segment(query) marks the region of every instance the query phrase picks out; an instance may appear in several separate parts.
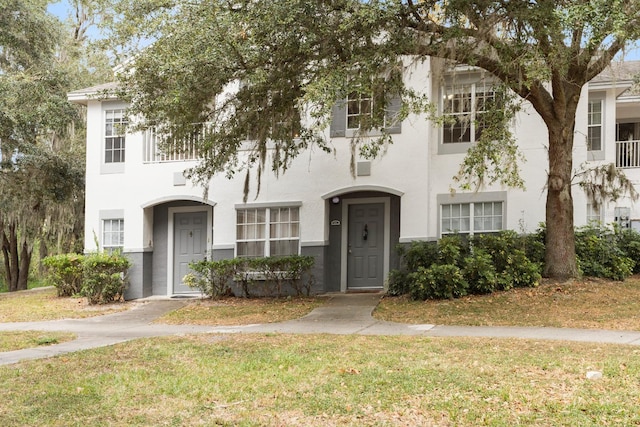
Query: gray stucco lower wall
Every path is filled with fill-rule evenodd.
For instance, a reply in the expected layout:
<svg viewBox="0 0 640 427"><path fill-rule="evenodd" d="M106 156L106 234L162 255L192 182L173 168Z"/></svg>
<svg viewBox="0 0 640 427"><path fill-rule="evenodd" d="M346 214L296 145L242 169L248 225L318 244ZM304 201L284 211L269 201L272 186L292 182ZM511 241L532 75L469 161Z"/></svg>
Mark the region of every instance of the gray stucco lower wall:
<svg viewBox="0 0 640 427"><path fill-rule="evenodd" d="M166 204L155 207L153 215L154 220L153 229L153 270L152 274L153 292L154 295L167 295L167 267L168 225L168 208Z"/></svg>
<svg viewBox="0 0 640 427"><path fill-rule="evenodd" d="M313 295L327 292L327 284L325 278L325 246L306 246L301 248L301 255L306 256L311 256L315 259L313 270L312 268L311 274L313 277L313 285L310 292Z"/></svg>
<svg viewBox="0 0 640 427"><path fill-rule="evenodd" d="M124 296L125 300L129 300L143 298L152 295L152 252L128 252L123 254L129 259L132 264L127 273L128 283Z"/></svg>
<svg viewBox="0 0 640 427"><path fill-rule="evenodd" d="M341 248L342 224L338 225L329 225L329 245L325 246L324 278L325 288L325 292L339 292L341 289L340 285L341 277L341 260L342 252ZM342 220L342 205L328 202L329 206L329 223Z"/></svg>

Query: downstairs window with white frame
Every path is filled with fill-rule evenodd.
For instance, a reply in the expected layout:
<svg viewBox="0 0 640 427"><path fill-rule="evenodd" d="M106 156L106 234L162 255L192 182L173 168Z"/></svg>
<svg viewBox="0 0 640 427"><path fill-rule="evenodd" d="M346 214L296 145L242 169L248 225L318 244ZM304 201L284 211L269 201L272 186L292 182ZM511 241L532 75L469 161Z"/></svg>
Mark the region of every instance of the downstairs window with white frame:
<svg viewBox="0 0 640 427"><path fill-rule="evenodd" d="M104 219L102 222L102 250L107 253L122 252L124 248L124 219L120 218L114 219Z"/></svg>
<svg viewBox="0 0 640 427"><path fill-rule="evenodd" d="M300 251L300 228L299 207L262 207L260 208L245 208L237 209L236 242L236 256L241 257L253 257L299 255Z"/></svg>
<svg viewBox="0 0 640 427"><path fill-rule="evenodd" d="M504 223L504 203L501 201L491 201L487 202L480 202L460 203L442 204L440 207L441 229L441 235L454 234L468 234L489 233L502 231Z"/></svg>

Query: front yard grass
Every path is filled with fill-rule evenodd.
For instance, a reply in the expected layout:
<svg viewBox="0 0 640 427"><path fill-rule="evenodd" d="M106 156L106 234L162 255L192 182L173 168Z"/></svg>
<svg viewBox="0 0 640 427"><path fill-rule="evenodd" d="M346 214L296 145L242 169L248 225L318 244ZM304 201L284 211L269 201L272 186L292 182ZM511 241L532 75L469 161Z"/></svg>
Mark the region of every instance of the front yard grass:
<svg viewBox="0 0 640 427"><path fill-rule="evenodd" d="M0 352L19 350L27 348L57 344L75 339L75 334L63 332L23 331L4 331L0 333Z"/></svg>
<svg viewBox="0 0 640 427"><path fill-rule="evenodd" d="M623 282L608 281L596 279L577 280L561 283L547 283L535 288L523 288L481 296L471 296L450 300L411 301L404 297L385 297L375 310L374 315L378 319L403 323L422 324L489 326L535 326L624 330L640 330L640 276L635 276Z"/></svg>
<svg viewBox="0 0 640 427"><path fill-rule="evenodd" d="M297 297L293 298L226 298L218 300L202 300L191 302L183 308L169 313L156 321L156 323L181 324L192 324L218 326L225 326L280 322L302 317L326 301L322 298L306 298Z"/></svg>
<svg viewBox="0 0 640 427"><path fill-rule="evenodd" d="M640 276L635 276L623 282L616 282L594 279L577 280L561 283L545 283L537 288L523 288L481 296L472 296L451 300L410 301L405 297L385 297L373 313L376 318L400 323L487 326L536 326L625 330L640 330ZM217 326L280 322L302 317L325 302L324 297L314 298L233 298L191 301L183 308L170 313L159 319L156 323L209 325ZM90 317L129 309L134 303L88 306L85 298L57 298L53 288L0 294L0 322L19 322Z"/></svg>
<svg viewBox="0 0 640 427"><path fill-rule="evenodd" d="M144 339L55 358L0 367L0 381L3 385L3 403L0 407L0 422L3 427L34 425L59 426L82 425L137 426L217 425L226 426L465 426L488 425L638 425L640 418L639 398L640 348L629 346L495 339L256 334L206 335ZM597 369L604 374L601 380L587 380L586 372Z"/></svg>
<svg viewBox="0 0 640 427"><path fill-rule="evenodd" d="M52 288L42 288L34 290L9 293L0 293L0 322L23 322L55 320L69 318L85 318L122 311L129 308L129 304L115 304L92 306L87 305L86 298L60 298L56 296L56 290Z"/></svg>

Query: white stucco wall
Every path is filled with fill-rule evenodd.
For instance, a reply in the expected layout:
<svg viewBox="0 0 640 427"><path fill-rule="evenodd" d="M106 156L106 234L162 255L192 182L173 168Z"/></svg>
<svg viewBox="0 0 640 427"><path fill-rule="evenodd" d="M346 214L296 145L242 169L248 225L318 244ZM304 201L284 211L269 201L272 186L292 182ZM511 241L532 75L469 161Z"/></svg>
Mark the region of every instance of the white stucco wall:
<svg viewBox="0 0 640 427"><path fill-rule="evenodd" d="M349 170L351 152L348 138L335 138L330 142L336 150L335 155L316 150L301 154L286 173L277 178L269 172L263 174L260 194L255 196L256 180L252 179L252 190L247 203L301 202L301 244L320 245L326 242L329 227L325 212L325 201L321 196L353 188L388 188L401 195L400 241L437 238L439 226L437 196L449 193L464 154L438 154L441 130L432 126L422 117L411 116L403 122L401 135L394 135L394 143L387 148L386 154L371 161L371 176L352 177ZM143 164L142 134L128 134L126 141L126 159L122 173L103 173L102 160L104 133L104 110L120 106L116 103L88 100L86 225L85 246L87 250L95 249L94 234L101 238L101 213L123 210L125 220L125 251L141 251L153 246L150 211L143 208L158 200L202 197L204 191L188 182L185 186L174 185L174 176L195 163L189 162ZM528 104L515 118L514 131L526 160L520 167L526 184L526 190L504 188L498 185L486 187L481 191L504 191L507 195L505 228L532 231L545 217L547 154L547 133L543 122ZM236 206L242 203L244 174L240 172L235 179L229 180L222 176L212 179L207 200L215 204L213 223L213 248L233 248L235 243ZM407 84L431 94L434 100L439 99L439 76L431 73L428 61L409 70ZM605 131L606 161L613 161L615 157L615 91L606 92ZM583 96L578 110L573 165L578 166L588 158L585 144L587 96ZM579 189L574 188L575 224L585 224L587 200ZM640 171L633 171L629 174L638 182ZM634 208L634 217L640 218L640 213Z"/></svg>

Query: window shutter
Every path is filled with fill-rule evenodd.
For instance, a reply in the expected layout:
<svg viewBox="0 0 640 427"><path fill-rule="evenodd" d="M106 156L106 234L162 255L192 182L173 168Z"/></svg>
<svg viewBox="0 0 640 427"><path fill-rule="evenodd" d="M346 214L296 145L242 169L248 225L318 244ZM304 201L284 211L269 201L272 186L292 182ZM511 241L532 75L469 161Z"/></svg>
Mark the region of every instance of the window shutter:
<svg viewBox="0 0 640 427"><path fill-rule="evenodd" d="M345 100L338 100L332 109L330 129L330 138L339 137L346 137L346 104Z"/></svg>
<svg viewBox="0 0 640 427"><path fill-rule="evenodd" d="M397 116L400 110L402 105L402 101L400 96L394 96L387 105L386 118L387 123L389 123L389 126L385 127L386 132L390 134L401 134L401 120L399 120Z"/></svg>

